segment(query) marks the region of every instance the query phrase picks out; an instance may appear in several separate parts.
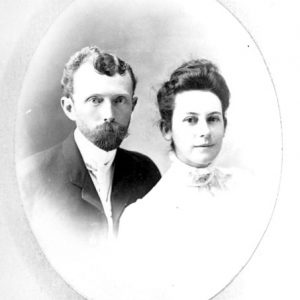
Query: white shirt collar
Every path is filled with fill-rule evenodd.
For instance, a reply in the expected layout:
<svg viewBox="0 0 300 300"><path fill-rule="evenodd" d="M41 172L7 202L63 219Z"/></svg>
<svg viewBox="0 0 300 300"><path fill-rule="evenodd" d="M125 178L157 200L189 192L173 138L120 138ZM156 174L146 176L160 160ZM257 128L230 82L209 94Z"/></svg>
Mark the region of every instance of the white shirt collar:
<svg viewBox="0 0 300 300"><path fill-rule="evenodd" d="M115 157L116 153L116 149L109 151L105 151L101 149L88 140L80 131L77 127L74 132L74 138L77 145L79 149L87 168L93 171L107 171L111 166Z"/></svg>

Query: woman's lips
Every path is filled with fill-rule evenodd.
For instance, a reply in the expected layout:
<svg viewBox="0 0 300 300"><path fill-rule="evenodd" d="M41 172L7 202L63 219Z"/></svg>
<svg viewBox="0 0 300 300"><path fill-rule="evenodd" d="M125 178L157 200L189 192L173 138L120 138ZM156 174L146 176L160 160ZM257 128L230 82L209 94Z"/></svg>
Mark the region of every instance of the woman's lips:
<svg viewBox="0 0 300 300"><path fill-rule="evenodd" d="M198 148L209 148L215 146L212 144L204 144L202 145L196 145L193 147Z"/></svg>

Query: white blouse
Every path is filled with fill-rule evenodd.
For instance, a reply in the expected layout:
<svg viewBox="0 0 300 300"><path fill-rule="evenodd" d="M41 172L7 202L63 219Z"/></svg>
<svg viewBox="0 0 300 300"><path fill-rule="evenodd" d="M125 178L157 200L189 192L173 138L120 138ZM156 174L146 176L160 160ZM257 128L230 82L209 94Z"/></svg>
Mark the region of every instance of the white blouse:
<svg viewBox="0 0 300 300"><path fill-rule="evenodd" d="M258 185L248 173L240 170L219 168L214 165L201 169L190 167L175 159L170 168L164 175L158 184L144 198L129 206L125 211L121 220L119 235L120 243L128 252L128 256L134 266L133 273L139 274L135 280L143 278L139 284L149 291L158 291L153 297L159 300L159 295L163 295L161 299L208 299L216 294L234 278L251 257L267 225L271 212L263 205L264 199Z"/></svg>

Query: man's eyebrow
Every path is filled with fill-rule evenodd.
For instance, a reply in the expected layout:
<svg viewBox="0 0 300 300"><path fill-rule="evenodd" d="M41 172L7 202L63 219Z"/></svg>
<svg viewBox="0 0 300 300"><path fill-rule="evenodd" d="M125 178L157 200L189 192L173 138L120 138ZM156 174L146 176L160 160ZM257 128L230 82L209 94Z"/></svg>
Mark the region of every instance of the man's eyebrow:
<svg viewBox="0 0 300 300"><path fill-rule="evenodd" d="M102 95L97 93L93 94L92 94L87 97L88 98L97 96L102 97Z"/></svg>
<svg viewBox="0 0 300 300"><path fill-rule="evenodd" d="M130 94L128 93L115 93L117 94L113 94L112 96L119 97L119 96L130 97Z"/></svg>
<svg viewBox="0 0 300 300"><path fill-rule="evenodd" d="M130 94L125 92L124 93L120 92L121 93L110 93L106 94L98 93L92 94L86 97L88 98L85 99L88 99L92 97L97 97L101 98L107 96L107 95L111 97L116 97L123 96L130 97Z"/></svg>

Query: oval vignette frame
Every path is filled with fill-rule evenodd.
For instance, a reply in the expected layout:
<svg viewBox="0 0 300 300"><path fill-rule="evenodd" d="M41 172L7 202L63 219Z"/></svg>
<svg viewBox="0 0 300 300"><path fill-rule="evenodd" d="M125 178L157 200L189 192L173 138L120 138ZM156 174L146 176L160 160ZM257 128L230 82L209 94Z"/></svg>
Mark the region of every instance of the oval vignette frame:
<svg viewBox="0 0 300 300"><path fill-rule="evenodd" d="M49 273L47 274L43 274L44 279L37 279L44 282L41 282L42 286L47 286L47 283L50 278L57 278L59 282L57 286L60 289L66 289L67 287L63 280L59 279L55 271L51 270L51 267L46 259L41 252L33 236L28 237L18 242L21 248L25 249L26 247L25 243L30 245L30 251L26 250L27 258L29 262L34 264L35 255L28 252L33 251L38 253L38 258L39 262L43 264L42 273ZM267 226L256 246L248 260L240 271L240 272L235 275L232 279L218 294L222 292L239 274L248 263L251 259L255 251L259 245L270 222L276 203L279 187L282 162L282 154L280 148L280 161L278 173L279 173L278 182L276 189L277 190L275 198L273 201L273 208L270 212L269 221ZM262 54L251 35L242 23L242 22L237 19L223 4L217 1L219 5L226 9L227 13L230 13L232 17L239 23L247 33L252 40L259 51L259 53L264 63L264 68L266 68L273 90L276 100L277 105L279 106L275 88L273 82L271 75ZM71 8L74 3L71 3L66 9L62 11L62 14L58 17L54 19L52 25L56 23L58 19L62 17L65 11ZM126 146L130 149L132 147L143 148L140 144L134 145L133 141L129 141ZM34 267L34 271L39 278L38 272L40 274L40 266L36 265ZM71 291L66 291L66 296L69 292L73 297L82 297ZM169 65L165 67L164 71L167 69L172 69L173 65L171 66ZM160 162L164 159L160 159L157 155L156 160L158 162ZM279 123L280 123L280 112L278 108L278 114L279 120L278 118ZM27 234L32 235L28 227ZM148 125L154 120L152 119L148 121ZM282 131L280 131L280 139L282 139L282 135ZM22 221L28 223L23 216ZM160 167L163 171L166 167L166 166ZM222 72L222 64L219 64L220 68ZM19 208L18 212L23 215L23 214ZM36 49L37 53L39 50L39 45ZM15 52L20 53L21 51L20 49ZM138 116L135 121L134 119L133 122L137 122ZM137 132L135 136L140 136ZM178 65L177 61L174 65ZM144 85L142 78L140 79ZM18 236L17 240L21 239ZM140 115L143 113L141 112L138 114ZM152 153L149 155L153 157ZM48 31L45 36L50 32ZM281 141L281 148L282 146L282 140ZM149 92L150 94L152 98L151 92ZM11 230L15 231L15 228ZM26 229L22 229L23 232ZM153 115L155 113L152 111ZM213 298L216 296L214 294ZM281 124L277 125L280 125L281 128Z"/></svg>

